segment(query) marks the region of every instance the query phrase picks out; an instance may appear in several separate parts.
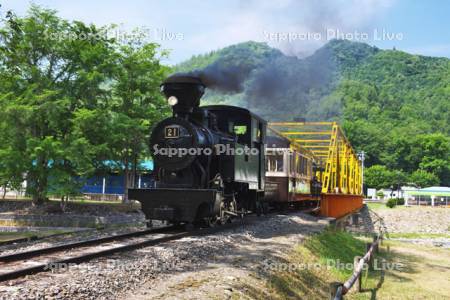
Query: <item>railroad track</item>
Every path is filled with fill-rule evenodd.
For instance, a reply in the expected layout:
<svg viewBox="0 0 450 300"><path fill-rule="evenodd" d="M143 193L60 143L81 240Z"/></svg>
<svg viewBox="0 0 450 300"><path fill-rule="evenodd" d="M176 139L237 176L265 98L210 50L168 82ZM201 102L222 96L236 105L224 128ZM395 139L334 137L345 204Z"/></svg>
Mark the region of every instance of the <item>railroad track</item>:
<svg viewBox="0 0 450 300"><path fill-rule="evenodd" d="M120 252L133 250L141 247L154 245L164 242L181 238L193 233L186 231L174 226L163 227L139 231L123 234L115 235L54 246L12 254L0 256L0 282L15 279L24 276L52 270L52 266L56 266L82 262Z"/></svg>
<svg viewBox="0 0 450 300"><path fill-rule="evenodd" d="M50 271L59 266L66 266L69 264L76 264L117 253L129 251L144 247L153 246L161 243L175 240L190 236L198 236L217 232L243 225L244 222L235 222L212 228L207 228L188 231L176 226L170 226L140 231L77 242L70 243L39 249L6 255L0 256L0 282L16 279L25 276Z"/></svg>

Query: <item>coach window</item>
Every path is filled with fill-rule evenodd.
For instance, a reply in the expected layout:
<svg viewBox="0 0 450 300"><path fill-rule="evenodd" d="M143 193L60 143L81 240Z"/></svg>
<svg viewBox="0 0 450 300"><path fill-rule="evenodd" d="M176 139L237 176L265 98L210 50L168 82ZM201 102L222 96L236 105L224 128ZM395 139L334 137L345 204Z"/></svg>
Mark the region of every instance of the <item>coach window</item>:
<svg viewBox="0 0 450 300"><path fill-rule="evenodd" d="M267 153L266 156L266 171L273 171L275 168L274 163L275 165L274 159L273 161L272 156Z"/></svg>
<svg viewBox="0 0 450 300"><path fill-rule="evenodd" d="M283 172L283 155L281 154L275 154L267 156L267 171L272 172Z"/></svg>
<svg viewBox="0 0 450 300"><path fill-rule="evenodd" d="M306 175L306 167L307 169L306 162L307 161L306 158L304 156L301 156L301 163L300 172L302 175Z"/></svg>
<svg viewBox="0 0 450 300"><path fill-rule="evenodd" d="M277 168L277 172L283 172L284 170L284 162L283 155L281 154L277 154L276 156Z"/></svg>
<svg viewBox="0 0 450 300"><path fill-rule="evenodd" d="M302 156L300 155L298 155L296 161L296 172L299 176L301 173L301 160Z"/></svg>
<svg viewBox="0 0 450 300"><path fill-rule="evenodd" d="M290 168L289 171L291 173L295 173L295 160L296 152L290 152L289 155Z"/></svg>

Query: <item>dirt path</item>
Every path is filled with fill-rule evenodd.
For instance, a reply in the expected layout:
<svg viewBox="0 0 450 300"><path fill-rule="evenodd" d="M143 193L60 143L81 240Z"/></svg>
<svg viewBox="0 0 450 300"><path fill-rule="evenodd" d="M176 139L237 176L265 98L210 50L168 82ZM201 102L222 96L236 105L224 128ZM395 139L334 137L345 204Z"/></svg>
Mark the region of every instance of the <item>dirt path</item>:
<svg viewBox="0 0 450 300"><path fill-rule="evenodd" d="M416 245L409 243L394 241L396 242L389 241L390 251L389 258L390 264L378 282L368 285L363 284L364 292L359 294L352 294L349 299L449 299L450 291L450 249L445 249L432 246Z"/></svg>

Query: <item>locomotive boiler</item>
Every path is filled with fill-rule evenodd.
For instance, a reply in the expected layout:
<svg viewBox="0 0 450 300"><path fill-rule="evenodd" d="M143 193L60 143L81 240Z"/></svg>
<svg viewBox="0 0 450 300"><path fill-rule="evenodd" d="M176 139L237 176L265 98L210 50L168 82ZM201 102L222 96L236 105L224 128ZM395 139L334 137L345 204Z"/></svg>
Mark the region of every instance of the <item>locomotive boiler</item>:
<svg viewBox="0 0 450 300"><path fill-rule="evenodd" d="M265 162L264 149L267 122L245 109L231 106L217 105L200 107L200 99L204 93L206 87L198 77L183 75L172 75L160 87L172 109L172 117L163 120L153 128L149 144L155 165L154 171L156 186L150 189L129 189L129 198L139 201L148 220L163 220L175 224L179 223L192 224L205 223L210 226L228 221L231 217L242 215L250 211L260 211L263 207Z"/></svg>

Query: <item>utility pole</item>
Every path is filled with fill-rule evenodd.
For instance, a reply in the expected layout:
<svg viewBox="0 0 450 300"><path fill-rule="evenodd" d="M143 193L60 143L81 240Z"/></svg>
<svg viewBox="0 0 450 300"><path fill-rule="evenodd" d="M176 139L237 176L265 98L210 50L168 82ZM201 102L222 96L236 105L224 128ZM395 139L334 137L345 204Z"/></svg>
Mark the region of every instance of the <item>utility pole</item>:
<svg viewBox="0 0 450 300"><path fill-rule="evenodd" d="M361 188L364 195L364 165L365 155L365 151L359 151L358 153L358 157L361 162L361 180L362 180L361 184Z"/></svg>

